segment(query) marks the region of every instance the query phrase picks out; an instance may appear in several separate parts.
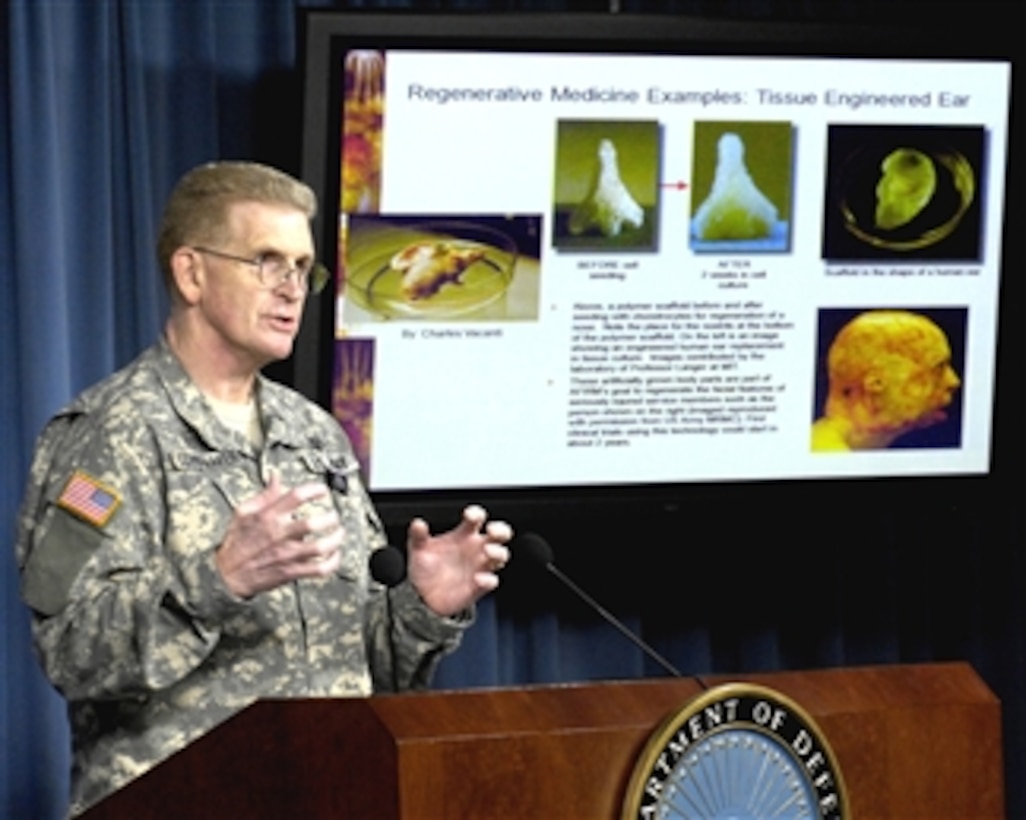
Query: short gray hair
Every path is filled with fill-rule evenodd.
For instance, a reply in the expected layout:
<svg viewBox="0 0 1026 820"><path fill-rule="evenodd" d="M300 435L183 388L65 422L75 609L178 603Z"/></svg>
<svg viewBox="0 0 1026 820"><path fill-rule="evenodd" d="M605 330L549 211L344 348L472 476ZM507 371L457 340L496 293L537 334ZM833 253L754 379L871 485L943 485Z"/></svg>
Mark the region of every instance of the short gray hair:
<svg viewBox="0 0 1026 820"><path fill-rule="evenodd" d="M313 219L317 210L316 196L310 186L279 170L259 163L236 161L220 161L201 165L187 172L177 183L166 204L157 242L157 255L166 283L171 283L171 257L179 247L195 243L217 241L225 226L229 207L240 202L257 202L290 206L306 214L308 219Z"/></svg>

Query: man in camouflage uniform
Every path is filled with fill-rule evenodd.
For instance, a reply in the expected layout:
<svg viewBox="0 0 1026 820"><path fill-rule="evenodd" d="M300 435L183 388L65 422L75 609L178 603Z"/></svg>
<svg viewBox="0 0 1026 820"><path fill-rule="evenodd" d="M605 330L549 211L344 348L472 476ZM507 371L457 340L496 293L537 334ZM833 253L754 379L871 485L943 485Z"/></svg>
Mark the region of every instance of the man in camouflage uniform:
<svg viewBox="0 0 1026 820"><path fill-rule="evenodd" d="M85 392L54 417L40 436L20 517L17 550L24 599L32 610L34 639L46 673L68 701L73 737L71 814L78 814L259 697L355 696L426 685L440 657L456 647L477 599L496 586L512 532L504 522L486 522L483 509L469 506L455 529L435 537L419 518L409 525L407 579L389 591L369 579L368 557L385 543L381 526L362 485L349 441L331 416L293 391L262 378L259 368L290 353L307 293L325 284L314 263L309 223L316 205L311 189L278 171L246 162L203 165L183 177L167 205L158 249L172 298L165 336L133 363Z"/></svg>

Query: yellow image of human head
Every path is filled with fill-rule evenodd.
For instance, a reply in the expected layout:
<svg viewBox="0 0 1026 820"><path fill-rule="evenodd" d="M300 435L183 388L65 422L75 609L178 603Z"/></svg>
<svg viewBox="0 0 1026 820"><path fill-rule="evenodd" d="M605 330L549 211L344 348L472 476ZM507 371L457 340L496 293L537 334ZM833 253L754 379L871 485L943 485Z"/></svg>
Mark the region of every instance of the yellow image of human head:
<svg viewBox="0 0 1026 820"><path fill-rule="evenodd" d="M821 417L815 421L812 431L812 450L817 451L841 451L887 448L903 434L943 422L954 391L962 384L951 363L951 350L948 338L941 328L926 316L908 311L874 310L861 313L846 324L833 339L827 357L828 391Z"/></svg>

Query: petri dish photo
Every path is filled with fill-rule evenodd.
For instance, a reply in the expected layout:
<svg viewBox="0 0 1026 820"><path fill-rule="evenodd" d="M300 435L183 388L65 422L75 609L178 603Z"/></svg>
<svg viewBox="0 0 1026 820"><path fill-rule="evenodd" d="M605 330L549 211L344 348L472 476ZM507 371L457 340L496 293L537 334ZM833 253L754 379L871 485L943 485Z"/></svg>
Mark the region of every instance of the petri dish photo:
<svg viewBox="0 0 1026 820"><path fill-rule="evenodd" d="M440 319L469 316L504 297L512 282L518 254L516 242L501 230L471 221L428 221L402 224L379 220L363 220L349 232L346 271L346 297L367 311L383 319Z"/></svg>
<svg viewBox="0 0 1026 820"><path fill-rule="evenodd" d="M940 243L955 231L973 202L976 191L976 177L971 162L956 149L938 146L918 146L910 144L872 150L857 150L847 157L842 167L840 196L838 202L845 229L858 240L879 249L901 252L926 248Z"/></svg>

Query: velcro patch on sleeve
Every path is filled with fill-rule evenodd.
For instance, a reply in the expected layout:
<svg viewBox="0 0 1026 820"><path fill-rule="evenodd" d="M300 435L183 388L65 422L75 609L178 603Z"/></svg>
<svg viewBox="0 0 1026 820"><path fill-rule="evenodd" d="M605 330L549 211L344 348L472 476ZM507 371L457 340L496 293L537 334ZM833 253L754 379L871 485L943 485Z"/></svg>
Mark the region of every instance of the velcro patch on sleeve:
<svg viewBox="0 0 1026 820"><path fill-rule="evenodd" d="M81 470L77 470L72 474L57 501L59 506L81 519L99 528L105 527L121 503L121 497L116 490Z"/></svg>
<svg viewBox="0 0 1026 820"><path fill-rule="evenodd" d="M67 605L74 582L92 556L103 546L105 531L84 522L76 516L59 512L51 506L37 528L38 540L31 550L23 573L21 592L26 605L44 616L54 615Z"/></svg>

